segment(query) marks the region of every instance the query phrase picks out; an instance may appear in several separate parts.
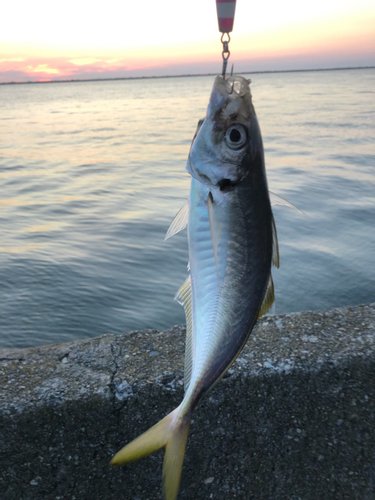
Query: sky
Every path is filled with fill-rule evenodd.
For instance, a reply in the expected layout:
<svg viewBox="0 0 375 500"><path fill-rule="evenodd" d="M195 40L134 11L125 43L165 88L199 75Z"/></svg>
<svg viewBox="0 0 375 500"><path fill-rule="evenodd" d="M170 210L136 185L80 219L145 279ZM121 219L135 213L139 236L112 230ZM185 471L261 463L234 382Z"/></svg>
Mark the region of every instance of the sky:
<svg viewBox="0 0 375 500"><path fill-rule="evenodd" d="M219 73L221 69L221 44L218 29L215 0L136 0L107 0L103 2L83 0L66 0L62 2L46 0L16 0L4 3L1 8L0 51L0 83L11 82L130 77L207 73ZM237 0L234 29L231 35L229 67L234 62L235 72L375 66L375 0L318 0L303 2L295 0L270 1Z"/></svg>

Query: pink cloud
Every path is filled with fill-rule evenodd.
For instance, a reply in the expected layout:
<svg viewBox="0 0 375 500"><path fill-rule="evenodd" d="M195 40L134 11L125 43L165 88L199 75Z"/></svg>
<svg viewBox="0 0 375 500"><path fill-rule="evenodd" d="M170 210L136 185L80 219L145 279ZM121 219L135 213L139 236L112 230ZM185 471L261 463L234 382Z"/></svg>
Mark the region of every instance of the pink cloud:
<svg viewBox="0 0 375 500"><path fill-rule="evenodd" d="M0 60L0 83L15 82L26 82L63 80L80 79L103 78L118 78L130 76L140 76L143 70L160 67L156 62L130 65L123 60L111 58L105 59L100 59L91 57L73 58L47 58L4 58Z"/></svg>
<svg viewBox="0 0 375 500"><path fill-rule="evenodd" d="M0 83L15 82L25 82L116 78L192 74L218 73L221 69L221 61L220 54L213 56L209 54L199 58L165 59L161 60L153 59L134 62L118 58L102 58L89 56L75 57L41 58L3 57L0 61ZM238 54L237 59L235 53L231 56L230 63L234 62L236 71L261 71L301 69L315 69L333 67L375 66L375 55L373 51L367 50L355 50L337 46L330 49L313 47L301 49L298 53L270 54L257 55L251 52Z"/></svg>

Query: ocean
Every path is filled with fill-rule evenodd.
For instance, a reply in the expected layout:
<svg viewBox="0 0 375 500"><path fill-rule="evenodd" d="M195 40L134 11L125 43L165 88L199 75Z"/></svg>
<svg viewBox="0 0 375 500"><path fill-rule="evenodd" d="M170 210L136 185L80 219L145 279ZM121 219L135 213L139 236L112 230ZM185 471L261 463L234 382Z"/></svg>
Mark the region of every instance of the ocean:
<svg viewBox="0 0 375 500"><path fill-rule="evenodd" d="M9 85L0 85L0 293L0 348L25 347L70 341L110 333L149 328L161 330L184 322L183 308L173 299L177 290L187 276L187 239L185 230L164 243L164 236L174 216L189 196L189 177L184 168L198 119L204 117L214 76L129 80ZM287 313L305 310L320 310L375 301L375 69L275 73L243 75L252 79L252 94L263 136L269 189L299 207L303 214L287 207L275 206L274 212L279 238L281 266L273 271L276 295L275 313Z"/></svg>

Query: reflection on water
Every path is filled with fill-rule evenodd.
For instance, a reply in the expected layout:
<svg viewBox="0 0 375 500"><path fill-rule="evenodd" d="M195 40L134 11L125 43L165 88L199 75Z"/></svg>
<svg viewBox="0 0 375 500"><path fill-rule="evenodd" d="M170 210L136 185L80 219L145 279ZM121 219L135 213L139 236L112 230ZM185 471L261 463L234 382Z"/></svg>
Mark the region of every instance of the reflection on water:
<svg viewBox="0 0 375 500"><path fill-rule="evenodd" d="M185 171L185 162L198 119L204 116L214 77L0 86L2 148L0 152L0 212L2 239L0 246L0 284L2 295L0 307L0 347L17 347L66 341L105 333L144 328L165 328L184 321L183 310L172 298L186 276L187 250L186 234L179 234L164 243L164 235L171 221L188 196L189 178ZM252 75L252 93L263 135L270 189L298 206L306 215L281 206L274 209L280 242L281 268L274 272L277 313L311 309L321 309L375 300L375 271L373 266L375 205L374 141L375 103L370 94L375 82L375 69L362 70Z"/></svg>

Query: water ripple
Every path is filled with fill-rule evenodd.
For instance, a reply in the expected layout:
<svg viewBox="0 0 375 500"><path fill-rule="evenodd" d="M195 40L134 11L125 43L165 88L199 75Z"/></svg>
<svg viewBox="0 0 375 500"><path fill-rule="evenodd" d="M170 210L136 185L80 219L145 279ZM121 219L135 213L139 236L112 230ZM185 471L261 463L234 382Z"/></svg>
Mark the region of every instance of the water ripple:
<svg viewBox="0 0 375 500"><path fill-rule="evenodd" d="M0 307L0 347L23 347L143 328L165 328L184 321L183 309L172 299L187 275L187 241L185 231L164 242L164 236L171 221L188 196L189 178L185 171L186 159L198 119L205 113L213 77L199 77L133 81L117 81L0 87L2 153L0 159L2 240L0 246L0 285L2 296ZM285 207L275 207L274 212L279 237L281 266L274 274L276 293L276 313L318 309L375 301L375 271L373 263L375 206L374 101L369 99L374 87L375 70L365 70L252 75L252 91L263 136L270 190L289 200L304 212L304 216Z"/></svg>

